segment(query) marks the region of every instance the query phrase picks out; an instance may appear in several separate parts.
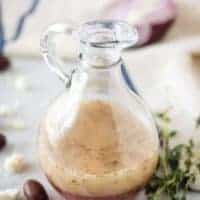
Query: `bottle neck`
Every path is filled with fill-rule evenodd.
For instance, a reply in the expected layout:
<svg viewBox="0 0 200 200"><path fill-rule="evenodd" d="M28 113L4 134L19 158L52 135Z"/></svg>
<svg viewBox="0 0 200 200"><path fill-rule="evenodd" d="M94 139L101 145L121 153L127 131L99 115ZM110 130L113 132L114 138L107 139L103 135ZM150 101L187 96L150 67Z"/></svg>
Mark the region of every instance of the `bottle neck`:
<svg viewBox="0 0 200 200"><path fill-rule="evenodd" d="M120 51L116 48L109 48L101 47L103 48L92 46L88 46L84 44L81 44L81 54L80 52L81 57L81 61L83 65L84 66L88 66L96 68L107 68L113 65L115 65L119 62L121 58L120 55Z"/></svg>
<svg viewBox="0 0 200 200"><path fill-rule="evenodd" d="M106 96L112 89L110 88L114 88L116 87L120 84L122 79L121 75L121 66L122 62L120 58L117 62L110 65L102 65L101 67L94 65L90 65L92 64L87 62L83 56L81 56L81 71L86 73L87 75L87 86L85 92L86 93L91 93L96 94L102 96Z"/></svg>
<svg viewBox="0 0 200 200"><path fill-rule="evenodd" d="M84 59L82 54L80 54L79 57L81 61L81 66L82 70L87 72L89 75L89 81L92 85L93 84L99 81L99 82L104 83L108 82L108 80L113 81L111 80L115 80L111 77L116 77L120 78L117 80L123 80L130 90L137 94L138 94L138 90L134 83L130 77L127 70L122 58L120 56L119 59L117 62L110 64L112 65L107 65L103 67L97 67L93 65L88 64ZM100 85L100 86L101 87L103 84Z"/></svg>

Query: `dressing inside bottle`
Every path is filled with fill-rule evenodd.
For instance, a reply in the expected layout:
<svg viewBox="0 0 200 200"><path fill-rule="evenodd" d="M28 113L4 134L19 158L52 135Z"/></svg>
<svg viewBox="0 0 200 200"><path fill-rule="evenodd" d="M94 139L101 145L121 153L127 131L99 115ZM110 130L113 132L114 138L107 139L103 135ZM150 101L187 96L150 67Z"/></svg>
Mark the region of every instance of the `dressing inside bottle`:
<svg viewBox="0 0 200 200"><path fill-rule="evenodd" d="M68 72L67 76L60 71L55 72L64 80L68 89L51 104L41 123L39 141L39 150L41 165L44 172L51 184L67 199L127 199L132 198L134 193L145 185L152 175L157 165L159 145L158 138L158 134L153 120L141 98L129 88L123 78L121 71L122 60L120 54L122 49L135 43L136 36L132 29L124 22L109 21L88 22L79 28L80 40L80 50L81 56L79 66ZM49 38L46 36L57 30L54 24L54 28L46 33L44 39L42 46L44 55L51 69L58 69L53 65L58 64L57 61L53 60L53 56L45 45ZM64 28L60 26L59 32L67 31L66 25Z"/></svg>

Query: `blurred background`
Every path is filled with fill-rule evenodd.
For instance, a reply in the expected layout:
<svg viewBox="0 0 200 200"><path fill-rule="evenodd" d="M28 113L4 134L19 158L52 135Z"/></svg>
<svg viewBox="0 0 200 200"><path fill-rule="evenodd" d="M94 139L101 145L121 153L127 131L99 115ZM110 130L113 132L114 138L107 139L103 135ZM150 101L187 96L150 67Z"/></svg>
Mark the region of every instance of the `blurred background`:
<svg viewBox="0 0 200 200"><path fill-rule="evenodd" d="M175 22L162 42L168 41L184 39L198 36L200 32L200 22L199 18L200 12L200 4L198 0L153 0L143 1L145 0L103 0L99 1L87 0L82 1L78 0L56 0L58 1L50 0L47 1L43 0L14 0L11 2L8 0L1 0L1 20L4 26L5 37L10 38L14 36L20 17L25 16L24 18L23 27L19 37L15 42L11 42L5 47L5 51L10 55L35 56L40 56L39 43L41 35L47 27L50 24L61 21L72 21L77 24L80 24L84 22L99 19L120 19L125 20L134 26L134 25L142 23L142 24L146 23L161 24L172 18L175 19ZM68 56L73 56L74 44L71 40L68 40L59 48L63 55ZM176 12L171 4L176 4L177 10ZM163 28L163 32L165 32L165 28ZM148 20L150 15L151 20Z"/></svg>
<svg viewBox="0 0 200 200"><path fill-rule="evenodd" d="M88 0L0 0L0 133L3 133L8 138L8 146L0 157L0 189L17 186L26 178L35 177L45 182L39 171L37 152L37 139L39 123L50 102L59 94L65 90L64 86L47 68L40 53L40 39L42 34L48 26L56 22L65 22L69 21L79 25L85 22L100 19L118 19L127 21L133 28L137 28L139 35L139 40L136 46L127 50L122 54L131 78L137 86L141 96L144 98L152 112L156 112L171 107L172 126L180 131L185 137L179 137L180 142L193 136L199 133L193 131L194 121L200 113L200 33L200 0L100 0L100 1ZM30 169L21 175L11 175L5 172L3 164L5 159L14 152L19 152L23 154L30 165ZM78 41L71 38L61 38L65 40L58 41L59 45L59 53L66 58L66 62L75 60L78 56ZM195 199L200 199L197 195Z"/></svg>

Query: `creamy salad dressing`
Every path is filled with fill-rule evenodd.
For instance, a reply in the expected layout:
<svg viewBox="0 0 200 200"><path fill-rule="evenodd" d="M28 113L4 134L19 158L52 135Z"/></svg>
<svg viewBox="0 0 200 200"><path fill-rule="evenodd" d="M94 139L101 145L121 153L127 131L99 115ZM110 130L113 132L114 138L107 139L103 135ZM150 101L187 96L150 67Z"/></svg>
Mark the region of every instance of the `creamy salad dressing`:
<svg viewBox="0 0 200 200"><path fill-rule="evenodd" d="M46 116L41 126L40 143L40 157L42 166L47 176L54 185L62 191L83 196L100 197L116 195L136 190L144 185L149 179L154 171L157 163L158 153L158 139L156 133L142 122L131 110L126 110L119 104L101 99L89 99L80 103L76 119L72 124L65 129L63 133L56 137L53 145L49 140L49 121L53 126L52 114ZM58 110L55 103L51 110Z"/></svg>

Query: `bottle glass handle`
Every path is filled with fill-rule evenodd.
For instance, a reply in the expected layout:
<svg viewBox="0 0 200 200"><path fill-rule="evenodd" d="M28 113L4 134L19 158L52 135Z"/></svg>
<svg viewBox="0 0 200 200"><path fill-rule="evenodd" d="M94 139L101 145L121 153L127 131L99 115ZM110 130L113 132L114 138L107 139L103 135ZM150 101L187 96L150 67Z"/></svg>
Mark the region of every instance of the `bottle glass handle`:
<svg viewBox="0 0 200 200"><path fill-rule="evenodd" d="M66 64L56 55L54 38L59 34L61 34L72 35L75 30L74 26L69 23L70 24L62 23L58 23L49 27L43 35L41 39L40 45L43 57L44 57L45 61L48 65L49 69L53 72L65 83L66 87L69 87L71 82L71 79L74 68L72 67L66 67ZM67 71L63 72L64 67Z"/></svg>

